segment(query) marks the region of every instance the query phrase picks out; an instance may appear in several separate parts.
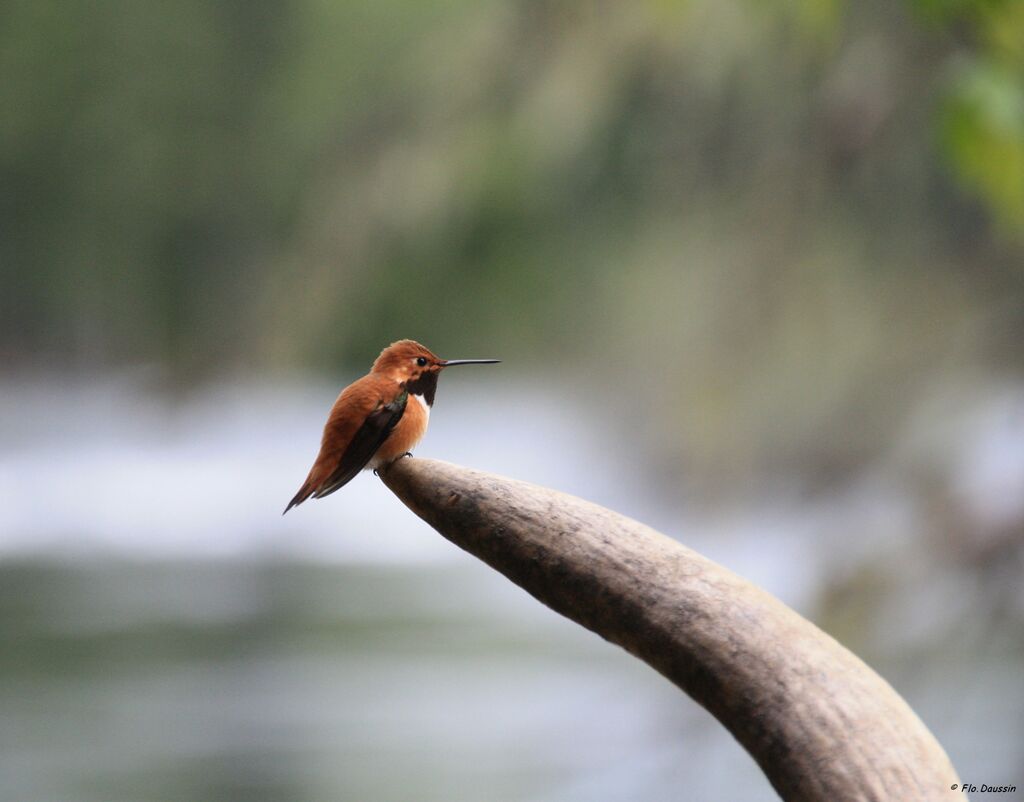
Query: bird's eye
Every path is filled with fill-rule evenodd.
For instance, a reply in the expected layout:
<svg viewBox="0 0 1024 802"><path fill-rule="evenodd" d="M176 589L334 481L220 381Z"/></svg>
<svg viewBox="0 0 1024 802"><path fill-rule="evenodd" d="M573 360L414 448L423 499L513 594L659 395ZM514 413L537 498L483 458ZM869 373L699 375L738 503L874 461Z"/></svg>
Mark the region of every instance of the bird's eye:
<svg viewBox="0 0 1024 802"><path fill-rule="evenodd" d="M416 359L416 364L421 367L425 366L427 363L427 359L424 357L420 357Z"/></svg>

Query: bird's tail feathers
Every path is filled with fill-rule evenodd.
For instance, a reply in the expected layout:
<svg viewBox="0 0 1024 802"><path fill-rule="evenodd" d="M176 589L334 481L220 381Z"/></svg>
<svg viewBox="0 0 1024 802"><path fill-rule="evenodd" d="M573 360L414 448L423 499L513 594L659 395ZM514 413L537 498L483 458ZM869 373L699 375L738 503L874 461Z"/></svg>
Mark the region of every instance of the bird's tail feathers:
<svg viewBox="0 0 1024 802"><path fill-rule="evenodd" d="M315 485L314 487L308 478L303 484L284 510L282 515L286 514L290 509L302 503L310 497L315 492Z"/></svg>

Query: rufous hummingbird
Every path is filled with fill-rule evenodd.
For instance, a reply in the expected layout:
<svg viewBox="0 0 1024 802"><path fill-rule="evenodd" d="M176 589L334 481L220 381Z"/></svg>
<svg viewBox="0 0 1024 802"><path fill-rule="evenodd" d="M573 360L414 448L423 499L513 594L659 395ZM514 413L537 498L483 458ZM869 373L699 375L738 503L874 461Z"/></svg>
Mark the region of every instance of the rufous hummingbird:
<svg viewBox="0 0 1024 802"><path fill-rule="evenodd" d="M378 469L403 456L408 455L425 434L440 372L447 367L468 364L491 364L501 361L492 359L443 360L419 343L411 340L400 340L385 348L376 359L369 373L342 390L330 412L323 432L320 451L305 481L283 512L311 498L319 498L329 495L348 483L362 469Z"/></svg>

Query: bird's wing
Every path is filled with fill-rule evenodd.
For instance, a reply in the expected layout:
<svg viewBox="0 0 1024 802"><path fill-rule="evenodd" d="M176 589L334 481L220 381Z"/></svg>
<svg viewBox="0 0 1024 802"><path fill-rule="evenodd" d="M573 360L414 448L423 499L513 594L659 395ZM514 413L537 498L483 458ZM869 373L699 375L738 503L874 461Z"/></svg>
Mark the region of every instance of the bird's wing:
<svg viewBox="0 0 1024 802"><path fill-rule="evenodd" d="M348 482L364 468L392 431L404 414L408 398L408 392L403 390L394 400L381 406L368 416L362 426L357 430L348 447L344 452L337 467L313 494L313 498L321 498L334 492Z"/></svg>
<svg viewBox="0 0 1024 802"><path fill-rule="evenodd" d="M408 393L404 390L397 391L392 382L383 383L373 376L367 376L349 386L341 393L333 406L324 429L320 451L305 481L284 512L312 497L321 497L335 491L353 478L368 462L404 414Z"/></svg>

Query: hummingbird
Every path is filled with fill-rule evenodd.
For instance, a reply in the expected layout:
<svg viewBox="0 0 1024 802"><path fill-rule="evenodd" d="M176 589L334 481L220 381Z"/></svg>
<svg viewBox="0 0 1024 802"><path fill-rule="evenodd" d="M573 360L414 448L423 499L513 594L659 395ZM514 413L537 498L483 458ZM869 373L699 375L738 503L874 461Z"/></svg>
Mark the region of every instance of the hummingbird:
<svg viewBox="0 0 1024 802"><path fill-rule="evenodd" d="M411 456L411 449L424 437L435 396L439 374L443 369L458 365L499 363L494 359L443 360L424 346L412 340L404 339L391 344L382 351L373 364L370 372L341 391L330 412L324 428L319 453L306 479L282 514L311 497L321 498L338 490L364 469L376 470L403 456Z"/></svg>

